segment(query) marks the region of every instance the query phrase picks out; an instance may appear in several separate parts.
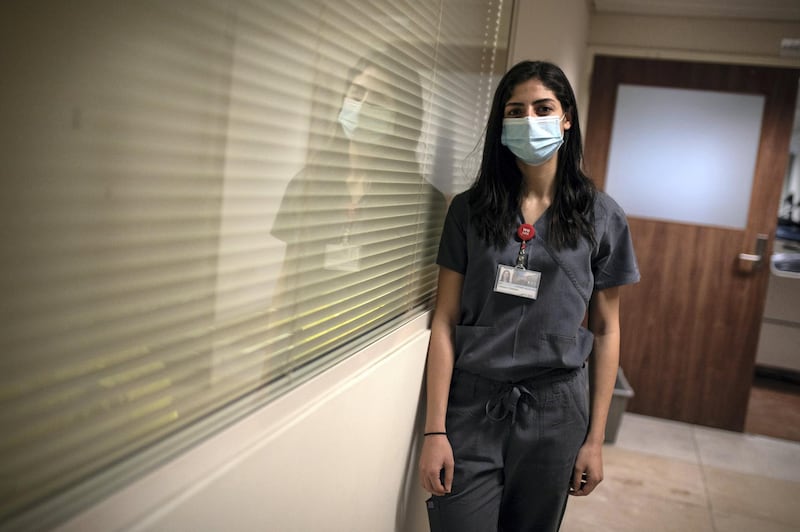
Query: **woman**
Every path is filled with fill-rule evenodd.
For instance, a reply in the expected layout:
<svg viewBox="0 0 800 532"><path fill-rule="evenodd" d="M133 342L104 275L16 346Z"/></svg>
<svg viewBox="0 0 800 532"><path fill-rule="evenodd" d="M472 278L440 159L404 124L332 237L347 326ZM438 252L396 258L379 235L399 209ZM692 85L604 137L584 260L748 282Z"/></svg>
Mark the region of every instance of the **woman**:
<svg viewBox="0 0 800 532"><path fill-rule="evenodd" d="M423 283L435 279L434 251L409 252L417 232L425 232L431 240L441 231L446 205L443 195L422 178L416 151L422 127L423 98L418 73L404 64L402 51L391 48L385 51L375 50L360 58L348 74L346 88L330 121L334 127L329 136L311 141L317 147L305 168L290 180L270 233L286 244L284 260L273 298L271 321L272 353L264 370L264 381L284 374L286 363L310 362L329 353L332 343L347 330L352 337L370 328L379 317L386 322L429 297ZM344 301L340 287L358 286L361 295L351 293L349 297L363 300L381 293L379 312L364 313L365 307ZM391 209L392 224L378 223L378 213ZM387 289L387 278L393 279L391 289ZM320 93L331 90L327 87L318 87Z"/></svg>
<svg viewBox="0 0 800 532"><path fill-rule="evenodd" d="M427 364L427 405L424 443L420 461L421 483L432 495L428 502L431 531L558 531L569 494L588 495L602 479L602 445L619 359L619 286L638 281L639 275L624 213L612 199L596 189L581 170L582 144L574 93L564 73L552 63L524 61L514 66L498 83L487 127L481 169L473 187L453 199L445 222L437 262L441 268ZM511 287L500 278L513 270ZM581 326L588 310L588 330Z"/></svg>

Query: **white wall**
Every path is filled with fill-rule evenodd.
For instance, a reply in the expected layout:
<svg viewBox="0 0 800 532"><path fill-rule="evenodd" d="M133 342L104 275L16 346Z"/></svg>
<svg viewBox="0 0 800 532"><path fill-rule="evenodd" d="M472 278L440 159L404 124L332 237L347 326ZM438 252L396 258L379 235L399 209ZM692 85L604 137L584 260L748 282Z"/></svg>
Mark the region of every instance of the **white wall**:
<svg viewBox="0 0 800 532"><path fill-rule="evenodd" d="M428 336L428 315L423 315L309 382L301 386L175 460L119 492L57 529L63 532L129 530L197 531L344 532L420 531L427 528L424 501L426 495L418 486L415 473L422 418L418 408Z"/></svg>
<svg viewBox="0 0 800 532"><path fill-rule="evenodd" d="M619 55L701 60L747 64L757 64L795 67L800 66L800 57L780 57L780 42L782 38L800 36L800 23L744 19L696 18L593 13L591 17L588 41L590 52Z"/></svg>
<svg viewBox="0 0 800 532"><path fill-rule="evenodd" d="M583 71L590 14L586 0L519 0L516 5L511 52L511 65L524 59L550 61L560 66L574 84Z"/></svg>
<svg viewBox="0 0 800 532"><path fill-rule="evenodd" d="M562 68L575 89L579 110L584 114L582 99L584 95L585 76L586 46L589 30L590 10L587 0L517 0L515 7L515 15L510 52L510 66L525 59L550 61Z"/></svg>

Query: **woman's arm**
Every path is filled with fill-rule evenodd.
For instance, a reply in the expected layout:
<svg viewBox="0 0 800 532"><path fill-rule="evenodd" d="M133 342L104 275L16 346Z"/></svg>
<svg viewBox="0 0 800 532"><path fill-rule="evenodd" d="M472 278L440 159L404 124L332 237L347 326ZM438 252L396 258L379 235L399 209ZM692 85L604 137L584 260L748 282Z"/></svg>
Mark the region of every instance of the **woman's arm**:
<svg viewBox="0 0 800 532"><path fill-rule="evenodd" d="M427 392L425 432L446 432L445 422L449 391L454 364L454 345L453 336L460 312L460 304L463 275L449 269L441 267L439 272L437 298L431 329L426 368ZM452 450L447 435L432 435L425 437L419 467L421 484L425 490L439 496L451 491L454 463ZM440 473L444 470L443 481Z"/></svg>
<svg viewBox="0 0 800 532"><path fill-rule="evenodd" d="M571 494L580 496L589 494L603 479L602 451L608 414L616 380L619 362L620 331L619 318L619 287L614 287L595 292L590 303L588 325L594 336L594 343L589 366L590 394L590 425L586 440L579 452L576 462L571 485Z"/></svg>

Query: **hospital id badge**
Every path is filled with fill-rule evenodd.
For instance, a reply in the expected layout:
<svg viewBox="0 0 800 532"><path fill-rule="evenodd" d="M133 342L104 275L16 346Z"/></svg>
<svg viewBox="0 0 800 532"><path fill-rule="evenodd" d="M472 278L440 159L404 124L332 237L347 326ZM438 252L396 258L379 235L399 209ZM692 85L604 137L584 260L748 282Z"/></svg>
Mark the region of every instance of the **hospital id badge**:
<svg viewBox="0 0 800 532"><path fill-rule="evenodd" d="M515 267L504 265L498 265L494 291L531 299L537 298L541 277L541 272Z"/></svg>
<svg viewBox="0 0 800 532"><path fill-rule="evenodd" d="M349 272L358 272L360 269L360 246L355 246L343 244L329 244L325 246L324 268L327 270Z"/></svg>

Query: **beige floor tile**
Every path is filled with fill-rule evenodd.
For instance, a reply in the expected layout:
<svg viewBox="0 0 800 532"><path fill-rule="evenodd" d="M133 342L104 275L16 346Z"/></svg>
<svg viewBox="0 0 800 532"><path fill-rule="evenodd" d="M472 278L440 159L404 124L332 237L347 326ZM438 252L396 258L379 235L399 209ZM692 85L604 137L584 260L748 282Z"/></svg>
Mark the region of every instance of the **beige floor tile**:
<svg viewBox="0 0 800 532"><path fill-rule="evenodd" d="M605 479L591 496L570 499L562 532L601 531L630 532L637 531L689 531L698 532L713 531L711 518L700 466L682 461L607 446L604 450L604 473Z"/></svg>
<svg viewBox="0 0 800 532"><path fill-rule="evenodd" d="M587 497L570 499L560 532L714 532L710 513L707 507L639 495L619 495L610 490L603 490L599 486L595 492Z"/></svg>
<svg viewBox="0 0 800 532"><path fill-rule="evenodd" d="M701 427L697 426L693 428L701 462L704 465L750 474L791 481L800 480L800 443L761 436Z"/></svg>
<svg viewBox="0 0 800 532"><path fill-rule="evenodd" d="M800 531L800 481L800 443L691 425L626 413L622 421L616 443L604 446L605 480L590 497L571 498L561 532L673 532L779 532Z"/></svg>
<svg viewBox="0 0 800 532"><path fill-rule="evenodd" d="M724 514L714 513L713 518L716 531L724 532L797 532L800 527L800 523L793 525L789 525L758 518L753 518L736 514Z"/></svg>
<svg viewBox="0 0 800 532"><path fill-rule="evenodd" d="M800 483L754 475L704 466L705 480L712 511L721 516L742 516L758 521L765 521L800 528L800 507L798 496L800 489ZM719 526L718 530L728 530Z"/></svg>
<svg viewBox="0 0 800 532"><path fill-rule="evenodd" d="M633 494L667 499L671 501L697 505L707 506L707 502L702 471L699 465L683 461L607 446L604 450L604 481L601 485L623 497Z"/></svg>
<svg viewBox="0 0 800 532"><path fill-rule="evenodd" d="M629 413L625 413L622 418L616 441L613 445L619 448L683 460L694 463L699 463L696 445L694 440L693 425Z"/></svg>

